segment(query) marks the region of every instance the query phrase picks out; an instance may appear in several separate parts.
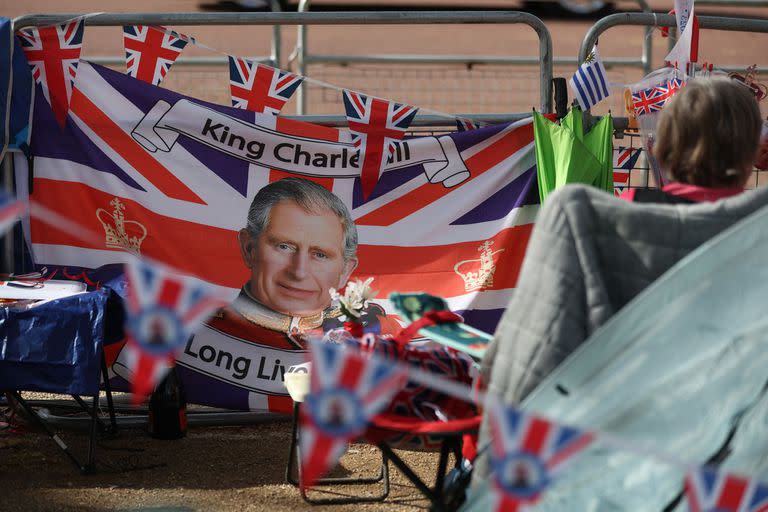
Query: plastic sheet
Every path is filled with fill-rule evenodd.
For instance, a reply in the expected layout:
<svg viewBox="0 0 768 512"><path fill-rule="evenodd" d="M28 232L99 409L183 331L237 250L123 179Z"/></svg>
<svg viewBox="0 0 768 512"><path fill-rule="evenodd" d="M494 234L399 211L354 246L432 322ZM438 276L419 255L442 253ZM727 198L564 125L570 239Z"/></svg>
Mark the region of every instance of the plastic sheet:
<svg viewBox="0 0 768 512"><path fill-rule="evenodd" d="M100 361L105 322L105 308L109 292L105 289L51 301L29 309L17 310L10 308L0 308L0 389L92 395L98 392L100 376Z"/></svg>
<svg viewBox="0 0 768 512"><path fill-rule="evenodd" d="M727 470L764 480L768 477L766 413L768 406L766 382L768 323L765 313L765 298L768 291L768 268L764 263L768 248L768 206L700 247L637 297L590 338L527 397L522 408L570 425L612 434L627 443L622 449L597 442L573 459L535 508L539 511L574 510L596 512L664 510L682 490L684 470L680 463L702 464L722 450L726 455L723 465ZM463 510L488 510L493 500L486 483L480 484ZM674 511L688 510L683 500Z"/></svg>

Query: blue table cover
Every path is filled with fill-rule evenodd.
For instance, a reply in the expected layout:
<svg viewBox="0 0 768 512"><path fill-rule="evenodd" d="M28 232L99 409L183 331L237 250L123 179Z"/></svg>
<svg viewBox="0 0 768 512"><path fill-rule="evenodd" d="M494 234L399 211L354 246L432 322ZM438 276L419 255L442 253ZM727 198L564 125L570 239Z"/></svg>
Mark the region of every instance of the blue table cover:
<svg viewBox="0 0 768 512"><path fill-rule="evenodd" d="M105 308L109 294L109 290L100 290L55 300L27 310L14 310L10 308L0 308L0 390L39 391L70 394L94 395L98 392L100 379L100 362L105 324Z"/></svg>

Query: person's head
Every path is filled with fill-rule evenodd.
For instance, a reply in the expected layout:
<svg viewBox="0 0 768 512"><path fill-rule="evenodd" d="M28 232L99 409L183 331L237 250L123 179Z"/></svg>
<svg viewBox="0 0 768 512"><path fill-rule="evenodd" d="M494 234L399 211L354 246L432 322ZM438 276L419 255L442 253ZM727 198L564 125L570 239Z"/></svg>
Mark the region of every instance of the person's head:
<svg viewBox="0 0 768 512"><path fill-rule="evenodd" d="M760 111L753 93L745 86L725 77L714 77L690 81L672 98L659 115L654 153L662 167L667 170L675 181L705 187L742 187L746 184L756 157L762 123Z"/></svg>
<svg viewBox="0 0 768 512"><path fill-rule="evenodd" d="M313 181L297 178L286 178L263 187L253 199L247 216L247 226L240 231L238 237L244 262L251 271L251 278L247 286L253 297L263 304L279 312L298 315L317 314L330 304L329 288L342 288L357 264L357 231L348 209L338 197Z"/></svg>

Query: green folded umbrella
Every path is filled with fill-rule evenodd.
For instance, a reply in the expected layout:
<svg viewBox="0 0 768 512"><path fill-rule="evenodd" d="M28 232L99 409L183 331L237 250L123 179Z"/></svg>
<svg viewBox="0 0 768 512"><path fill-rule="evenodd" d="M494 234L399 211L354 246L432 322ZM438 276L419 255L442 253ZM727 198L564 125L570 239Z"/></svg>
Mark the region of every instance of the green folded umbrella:
<svg viewBox="0 0 768 512"><path fill-rule="evenodd" d="M592 185L608 192L613 191L612 160L612 119L609 113L601 118L587 134L583 133L583 112L575 106L557 125L534 111L534 133L538 183L540 199L542 203L548 194L557 188L568 183L582 183Z"/></svg>

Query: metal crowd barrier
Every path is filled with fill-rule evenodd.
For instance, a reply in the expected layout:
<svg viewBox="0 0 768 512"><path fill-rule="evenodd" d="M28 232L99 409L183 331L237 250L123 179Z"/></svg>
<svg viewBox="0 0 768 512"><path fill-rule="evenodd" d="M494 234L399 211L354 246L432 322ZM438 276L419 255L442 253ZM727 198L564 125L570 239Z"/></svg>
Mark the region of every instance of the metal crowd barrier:
<svg viewBox="0 0 768 512"><path fill-rule="evenodd" d="M307 27L303 24L298 26L296 47L288 60L296 58L299 75L310 76L306 68L312 64L332 63L347 64L395 64L461 64L465 65L492 64L539 65L541 106L543 112L552 112L551 97L552 99L551 84L553 63L551 35L543 22L535 16L524 12L492 11L481 12L407 12L393 13L405 23L436 23L423 19L439 17L438 23L505 23L525 24L529 26L537 33L539 41L539 57L464 56L457 55L334 55L312 54L308 52L308 38ZM298 114L307 114L307 98L303 84L298 92ZM310 0L300 0L297 12L309 14ZM366 23L376 23L382 13L364 13Z"/></svg>
<svg viewBox="0 0 768 512"><path fill-rule="evenodd" d="M582 43L579 53L579 60L583 61L601 34L610 28L617 26L643 26L651 28L656 27L676 27L676 20L673 15L648 13L618 13L600 19L589 29ZM711 16L698 16L700 29L762 33L768 33L768 20L746 18ZM718 66L718 68L728 71L744 71L748 65L740 66ZM758 68L758 72L762 73L768 71L767 67Z"/></svg>
<svg viewBox="0 0 768 512"><path fill-rule="evenodd" d="M539 41L539 52L538 59L540 74L540 107L543 112L552 112L552 41L549 31L540 19L528 13L508 11L468 12L355 12L239 13L109 13L97 14L87 17L84 24L93 26L154 25L274 25L358 25L379 24L384 25L455 24L527 24L536 31ZM25 15L14 20L14 31L29 26L42 26L63 22L77 15L69 14ZM305 113L300 105L299 113Z"/></svg>
<svg viewBox="0 0 768 512"><path fill-rule="evenodd" d="M299 73L308 77L307 67L312 64L325 64L332 63L344 65L355 64L460 64L468 66L484 64L489 65L531 66L541 63L540 58L523 56L500 56L436 55L400 55L396 54L356 55L311 54L309 50L307 27L301 24L298 28L296 46L288 60L296 59ZM649 36L652 28L648 28L645 33L640 58L623 57L615 58L603 58L603 63L608 67L616 65L642 68L645 75L651 71L652 42ZM582 60L574 56L552 58L552 65L570 65L575 68ZM306 114L306 97L303 85L298 93L298 114ZM311 0L300 0L297 12L308 12L311 6ZM515 23L528 23L526 19L533 18L539 22L538 18L527 13L520 13L523 17ZM651 9L645 0L637 0L641 10L650 13ZM532 25L530 26L539 33L539 29ZM405 12L401 15L409 14Z"/></svg>

